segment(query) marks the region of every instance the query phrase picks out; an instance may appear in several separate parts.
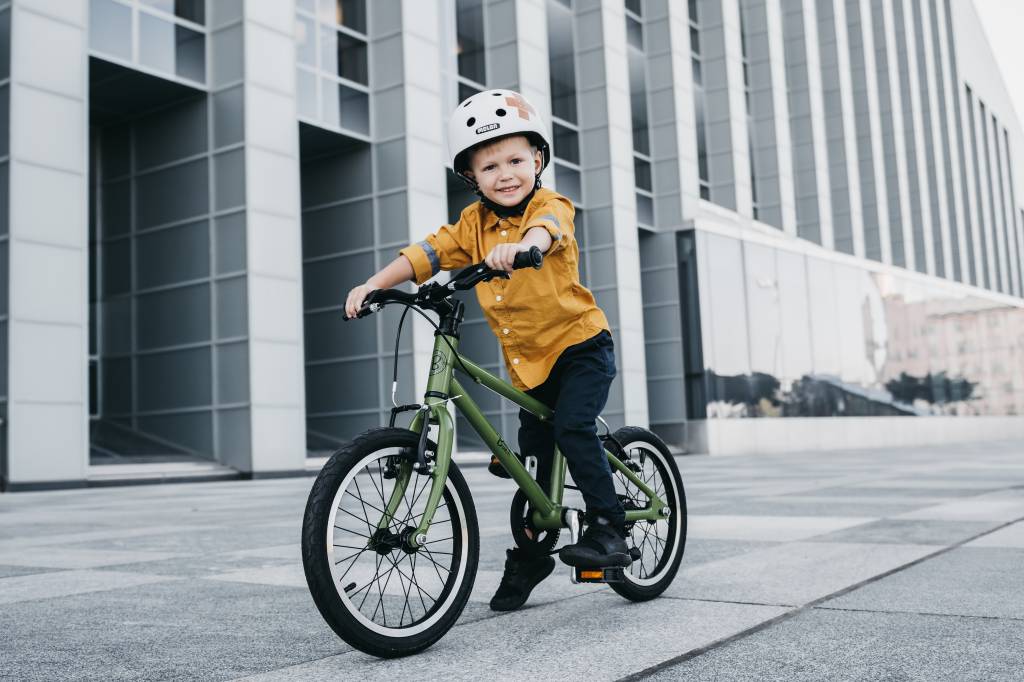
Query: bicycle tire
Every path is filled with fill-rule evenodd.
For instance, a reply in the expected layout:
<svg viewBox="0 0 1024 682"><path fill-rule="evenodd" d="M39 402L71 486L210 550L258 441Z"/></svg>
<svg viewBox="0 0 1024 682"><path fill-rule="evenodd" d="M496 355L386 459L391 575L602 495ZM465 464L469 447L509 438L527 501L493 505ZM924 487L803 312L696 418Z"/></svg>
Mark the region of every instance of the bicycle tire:
<svg viewBox="0 0 1024 682"><path fill-rule="evenodd" d="M615 592L632 601L646 601L661 595L674 580L682 561L685 548L687 521L685 493L681 476L677 464L664 442L654 432L638 427L623 427L613 434L617 441L622 444L626 461L643 456L645 469L647 460L652 463L663 483L663 491L656 490L670 508L670 518L652 523L642 521L634 523L627 532L627 544L635 548L639 538L641 553L645 554L652 545L656 550L660 540L650 541L648 528L653 528L656 534L659 524L663 524L666 531L665 548L667 553L660 559L652 557L653 569L645 573L645 561L637 560L624 570L624 581L609 584ZM617 488L627 479L616 473L613 477L617 479Z"/></svg>
<svg viewBox="0 0 1024 682"><path fill-rule="evenodd" d="M332 570L333 551L340 551L334 541L339 524L346 524L337 511L344 511L345 497L354 481L357 487L364 468L370 472L374 462L378 462L380 484L385 485L384 457L397 457L417 445L419 435L409 430L383 427L366 431L330 457L312 486L305 510L302 531L302 557L308 587L315 604L326 622L339 637L360 651L383 658L393 658L413 654L432 646L453 627L466 605L474 584L479 560L479 532L476 514L469 488L455 463L450 464L438 516L434 517L428 536L428 544L441 541L432 539L444 503L451 525L452 555L450 572L442 576L431 553L429 559L443 587L431 608L426 607L422 589L418 597L423 604L422 621L413 622L413 607L408 604L416 575L411 578L398 626L388 625L386 615L393 596L387 589L397 564L389 557L398 554L398 562L416 553L405 552L400 546L387 550L383 557L394 564L390 571L382 561L377 561L378 575L364 587L363 604L356 606L356 597L348 598L353 591L346 587L347 576L338 577ZM371 543L375 522L370 511L366 517L367 547L358 550L346 573L364 558L375 562L374 554L382 556ZM374 581L380 591L378 607L383 606L384 623L378 622L376 609L370 617L361 610L372 591ZM406 528L415 526L415 500L409 507ZM406 606L410 614L410 626L403 626ZM421 494L429 489L427 476L423 476ZM379 573L382 568L389 573L387 583ZM369 507L381 511L384 505L371 503ZM417 570L415 558L410 560L413 574ZM359 501L366 512L367 506L360 493ZM399 578L403 590L407 585ZM398 575L407 577L402 569Z"/></svg>

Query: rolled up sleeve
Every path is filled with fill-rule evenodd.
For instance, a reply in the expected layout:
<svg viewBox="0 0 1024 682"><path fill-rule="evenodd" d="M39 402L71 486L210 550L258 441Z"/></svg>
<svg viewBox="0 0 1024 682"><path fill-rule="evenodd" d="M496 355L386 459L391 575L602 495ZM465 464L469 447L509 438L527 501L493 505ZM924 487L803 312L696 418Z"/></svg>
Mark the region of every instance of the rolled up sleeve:
<svg viewBox="0 0 1024 682"><path fill-rule="evenodd" d="M526 226L527 230L534 227L540 227L547 230L552 239L552 245L547 253L552 253L563 247L574 238L574 209L569 201L563 197L559 196L540 206L533 212Z"/></svg>
<svg viewBox="0 0 1024 682"><path fill-rule="evenodd" d="M443 270L449 270L470 265L472 261L470 244L473 228L461 218L456 224L442 226L436 234L429 235L423 240L401 249L399 253L407 258L413 266L416 284L421 284Z"/></svg>

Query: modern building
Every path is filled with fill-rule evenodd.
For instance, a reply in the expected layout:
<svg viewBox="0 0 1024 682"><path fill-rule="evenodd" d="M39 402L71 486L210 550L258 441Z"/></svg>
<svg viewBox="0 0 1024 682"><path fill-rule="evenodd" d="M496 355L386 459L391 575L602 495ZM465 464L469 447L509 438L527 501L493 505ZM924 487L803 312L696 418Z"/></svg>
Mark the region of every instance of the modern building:
<svg viewBox="0 0 1024 682"><path fill-rule="evenodd" d="M0 5L0 484L8 490L69 486L196 472L260 477L304 471L327 449L388 418L398 311L343 323L344 293L473 200L446 169L445 120L462 97L485 88L506 87L522 91L552 126L554 159L543 180L575 201L583 274L613 326L619 371L605 416L612 425L649 424L674 446L712 454L1024 436L1024 187L1020 186L1023 133L969 0L15 0ZM399 403L414 402L424 389L433 337L426 321L410 315L398 347ZM461 348L487 368L504 372L498 347L471 295ZM514 443L518 413L477 390L475 397ZM461 451L476 448L475 433L458 421Z"/></svg>

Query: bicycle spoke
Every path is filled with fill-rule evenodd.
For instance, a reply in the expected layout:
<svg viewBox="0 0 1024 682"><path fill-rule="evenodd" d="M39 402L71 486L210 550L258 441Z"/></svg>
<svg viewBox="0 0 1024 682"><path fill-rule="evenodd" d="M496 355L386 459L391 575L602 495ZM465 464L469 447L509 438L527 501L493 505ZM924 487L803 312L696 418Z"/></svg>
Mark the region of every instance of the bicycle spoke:
<svg viewBox="0 0 1024 682"><path fill-rule="evenodd" d="M364 520L366 524L368 533L372 534L374 530L368 519L368 513L362 497L361 489L359 487L358 480L358 476L352 479L360 496L361 497L357 498L363 510L364 516ZM346 490L346 494L352 495L350 491Z"/></svg>
<svg viewBox="0 0 1024 682"><path fill-rule="evenodd" d="M370 538L370 536L364 535L355 531L355 530L345 528L345 527L335 524L334 527L336 529L345 531L354 535L368 539Z"/></svg>

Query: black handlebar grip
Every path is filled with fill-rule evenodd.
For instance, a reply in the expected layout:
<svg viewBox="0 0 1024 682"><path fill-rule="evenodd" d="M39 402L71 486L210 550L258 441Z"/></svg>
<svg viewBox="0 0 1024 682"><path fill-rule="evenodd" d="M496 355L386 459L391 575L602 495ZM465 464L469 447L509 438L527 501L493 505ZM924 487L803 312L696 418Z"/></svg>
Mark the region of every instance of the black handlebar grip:
<svg viewBox="0 0 1024 682"><path fill-rule="evenodd" d="M543 260L543 254L538 246L532 246L529 251L516 254L513 263L513 269L520 269L530 267L537 269L541 268Z"/></svg>

